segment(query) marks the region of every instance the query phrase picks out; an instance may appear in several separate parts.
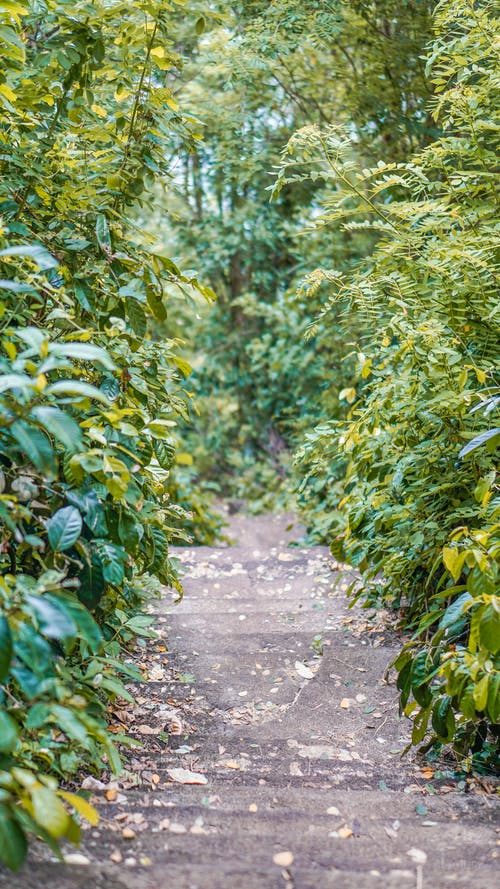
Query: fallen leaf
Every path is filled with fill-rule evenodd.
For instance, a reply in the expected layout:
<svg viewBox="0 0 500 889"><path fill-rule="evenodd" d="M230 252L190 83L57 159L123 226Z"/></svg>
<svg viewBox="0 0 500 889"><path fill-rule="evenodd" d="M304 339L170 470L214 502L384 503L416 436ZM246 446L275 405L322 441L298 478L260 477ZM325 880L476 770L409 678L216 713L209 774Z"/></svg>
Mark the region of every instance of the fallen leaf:
<svg viewBox="0 0 500 889"><path fill-rule="evenodd" d="M332 806L327 809L327 814L336 816L340 816L340 812L337 807L333 806Z"/></svg>
<svg viewBox="0 0 500 889"><path fill-rule="evenodd" d="M183 724L181 720L178 716L174 715L169 718L164 727L165 731L170 734L176 736L183 734Z"/></svg>
<svg viewBox="0 0 500 889"><path fill-rule="evenodd" d="M340 828L338 831L338 836L341 838L345 838L345 839L349 838L353 836L353 831L349 828L345 826L345 827Z"/></svg>
<svg viewBox="0 0 500 889"><path fill-rule="evenodd" d="M169 777L175 782L183 784L199 784L203 785L207 784L207 779L205 775L182 768L167 769Z"/></svg>
<svg viewBox="0 0 500 889"><path fill-rule="evenodd" d="M300 677L309 680L313 678L314 674L310 668L300 661L296 661L294 666L297 673Z"/></svg>
<svg viewBox="0 0 500 889"><path fill-rule="evenodd" d="M165 671L160 667L153 667L149 673L149 679L155 681L162 681L165 677Z"/></svg>
<svg viewBox="0 0 500 889"><path fill-rule="evenodd" d="M88 776L83 780L81 785L82 789L94 791L100 790L104 790L108 787L104 782L91 776Z"/></svg>
<svg viewBox="0 0 500 889"><path fill-rule="evenodd" d="M143 735L152 735L159 734L163 731L162 727L156 728L146 724L142 724L140 725L132 727L135 731Z"/></svg>
<svg viewBox="0 0 500 889"><path fill-rule="evenodd" d="M414 863L417 864L424 865L427 860L427 854L422 850L413 847L407 851L407 855L411 858Z"/></svg>
<svg viewBox="0 0 500 889"><path fill-rule="evenodd" d="M350 705L350 699L348 698L343 698L340 703L340 707L344 709L349 709Z"/></svg>
<svg viewBox="0 0 500 889"><path fill-rule="evenodd" d="M80 853L70 853L64 856L64 861L66 864L84 866L89 865L90 861L87 857Z"/></svg>
<svg viewBox="0 0 500 889"><path fill-rule="evenodd" d="M111 802L116 801L118 794L118 790L113 788L112 789L108 789L105 794L106 799Z"/></svg>
<svg viewBox="0 0 500 889"><path fill-rule="evenodd" d="M157 774L153 774L151 780L154 785L155 785L159 784L161 779L159 775Z"/></svg>
<svg viewBox="0 0 500 889"><path fill-rule="evenodd" d="M130 840L135 839L136 835L135 831L131 828L129 827L125 827L122 831L122 837L125 839Z"/></svg>
<svg viewBox="0 0 500 889"><path fill-rule="evenodd" d="M123 859L120 851L116 849L110 854L109 859L110 860L115 863L121 863Z"/></svg>
<svg viewBox="0 0 500 889"><path fill-rule="evenodd" d="M254 813L258 811L258 807L257 804L253 803L249 805L249 812L250 812Z"/></svg>
<svg viewBox="0 0 500 889"><path fill-rule="evenodd" d="M273 862L277 865L281 867L289 867L293 863L294 859L293 854L289 851L286 851L275 854L273 857Z"/></svg>
<svg viewBox="0 0 500 889"><path fill-rule="evenodd" d="M236 770L240 770L241 767L239 763L233 760L230 760L226 762L225 761L224 765L226 768Z"/></svg>
<svg viewBox="0 0 500 889"><path fill-rule="evenodd" d="M160 820L158 824L158 829L161 831L170 829L169 828L171 823L169 818L165 818Z"/></svg>

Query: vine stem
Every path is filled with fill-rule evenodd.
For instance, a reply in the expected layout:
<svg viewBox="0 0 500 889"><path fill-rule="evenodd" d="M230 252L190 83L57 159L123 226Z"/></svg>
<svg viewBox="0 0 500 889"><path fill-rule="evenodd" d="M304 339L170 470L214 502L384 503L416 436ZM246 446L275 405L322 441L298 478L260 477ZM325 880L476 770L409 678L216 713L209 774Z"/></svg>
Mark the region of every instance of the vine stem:
<svg viewBox="0 0 500 889"><path fill-rule="evenodd" d="M147 46L146 55L134 101L126 145L125 144L124 154L120 170L123 170L128 158L129 153L133 138L135 125L139 108L140 97L142 92L152 50L158 27L158 21L155 21L151 36Z"/></svg>

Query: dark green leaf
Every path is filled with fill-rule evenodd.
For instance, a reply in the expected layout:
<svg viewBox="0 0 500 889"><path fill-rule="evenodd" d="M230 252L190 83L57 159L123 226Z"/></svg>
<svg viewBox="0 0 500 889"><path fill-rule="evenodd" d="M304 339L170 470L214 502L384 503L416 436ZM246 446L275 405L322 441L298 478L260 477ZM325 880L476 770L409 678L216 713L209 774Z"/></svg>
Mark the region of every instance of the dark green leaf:
<svg viewBox="0 0 500 889"><path fill-rule="evenodd" d="M8 806L0 804L0 861L12 871L18 871L23 864L27 853L27 843L25 834L19 825L11 815Z"/></svg>
<svg viewBox="0 0 500 889"><path fill-rule="evenodd" d="M0 684L4 681L8 674L11 661L13 648L12 643L12 637L8 620L5 615L0 615Z"/></svg>
<svg viewBox="0 0 500 889"><path fill-rule="evenodd" d="M47 523L48 538L51 546L54 551L64 551L70 548L76 541L79 537L82 529L82 518L80 512L72 506L60 508Z"/></svg>

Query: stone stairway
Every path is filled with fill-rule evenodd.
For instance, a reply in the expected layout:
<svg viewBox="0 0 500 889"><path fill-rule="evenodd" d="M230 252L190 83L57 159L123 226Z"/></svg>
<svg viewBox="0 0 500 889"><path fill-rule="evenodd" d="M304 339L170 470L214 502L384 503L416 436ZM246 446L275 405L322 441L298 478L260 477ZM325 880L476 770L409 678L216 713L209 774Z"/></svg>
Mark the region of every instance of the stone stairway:
<svg viewBox="0 0 500 889"><path fill-rule="evenodd" d="M134 711L122 710L130 733L145 744L132 754L122 781L93 790L102 818L97 828L86 831L81 851L66 864L57 863L46 850L34 849L22 875L0 874L0 889L84 889L278 889L444 889L450 887L492 889L500 884L500 832L497 801L474 782L458 782L446 766L430 768L411 755L400 757L409 740L410 724L398 716L396 690L383 677L399 645L390 627L360 608L349 609L344 591L351 578L334 569L326 548L287 546L299 533L284 516L235 517L230 533L239 542L233 547L181 549L176 554L186 568L184 601L174 609L167 593L157 612L161 638L139 656L149 673L149 682L139 690L139 702Z"/></svg>

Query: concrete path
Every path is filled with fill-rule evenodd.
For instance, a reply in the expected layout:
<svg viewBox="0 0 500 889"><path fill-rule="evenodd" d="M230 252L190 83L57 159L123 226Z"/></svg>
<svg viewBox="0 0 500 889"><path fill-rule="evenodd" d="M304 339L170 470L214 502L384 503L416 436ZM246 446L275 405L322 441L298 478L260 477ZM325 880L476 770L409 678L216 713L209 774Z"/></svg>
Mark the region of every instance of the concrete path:
<svg viewBox="0 0 500 889"><path fill-rule="evenodd" d="M350 579L333 572L327 549L287 547L298 534L285 517L236 517L230 533L239 540L235 547L183 549L176 552L186 570L184 603L172 610L169 595L159 607L158 626L162 635L139 659L149 674L149 684L140 689L138 707L118 710L116 719L146 746L131 756L128 770L118 784L91 785L103 819L97 829L88 830L74 864L60 865L44 850L35 850L21 876L0 875L0 889L84 889L346 889L470 889L491 889L500 885L500 828L497 803L487 784L460 782L445 768L427 768L412 756L400 758L409 738L410 723L398 717L396 690L383 677L399 643L379 618L360 608L348 610L344 590Z"/></svg>

